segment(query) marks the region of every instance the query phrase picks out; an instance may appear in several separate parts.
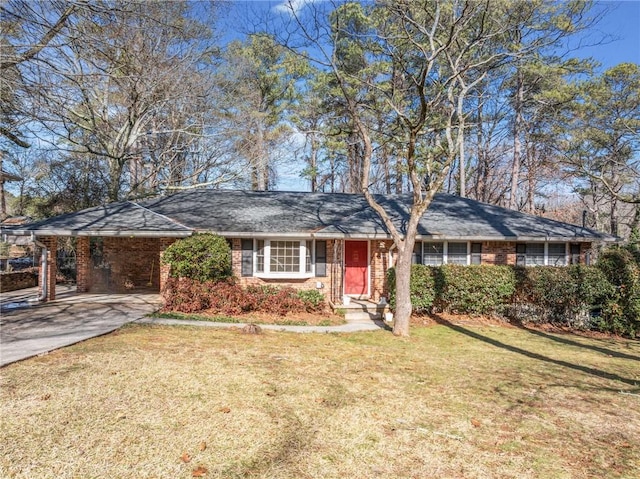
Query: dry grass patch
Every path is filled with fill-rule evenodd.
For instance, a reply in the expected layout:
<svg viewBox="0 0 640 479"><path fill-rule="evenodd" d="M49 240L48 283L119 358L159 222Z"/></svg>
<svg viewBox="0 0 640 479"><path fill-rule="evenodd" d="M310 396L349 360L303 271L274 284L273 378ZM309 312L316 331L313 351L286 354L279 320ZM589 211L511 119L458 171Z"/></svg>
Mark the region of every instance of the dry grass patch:
<svg viewBox="0 0 640 479"><path fill-rule="evenodd" d="M410 339L400 340L385 332L349 334L297 334L267 332L260 335L187 327L129 326L116 333L1 369L0 477L49 478L92 477L189 478L198 467L209 478L389 478L506 478L633 478L640 469L640 343L626 340L595 339L489 326L463 326L448 323L428 328L414 328Z"/></svg>

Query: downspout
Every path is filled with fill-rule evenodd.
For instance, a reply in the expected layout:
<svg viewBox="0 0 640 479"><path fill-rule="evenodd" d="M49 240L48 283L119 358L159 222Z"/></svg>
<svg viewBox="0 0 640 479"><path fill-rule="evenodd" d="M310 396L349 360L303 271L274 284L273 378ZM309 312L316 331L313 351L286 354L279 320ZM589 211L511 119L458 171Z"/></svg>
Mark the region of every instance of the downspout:
<svg viewBox="0 0 640 479"><path fill-rule="evenodd" d="M41 248L41 258L40 262L41 268L41 279L42 291L41 295L36 299L42 302L46 301L48 292L48 248L44 244L40 242L36 239L35 234L32 233L31 241L37 246Z"/></svg>

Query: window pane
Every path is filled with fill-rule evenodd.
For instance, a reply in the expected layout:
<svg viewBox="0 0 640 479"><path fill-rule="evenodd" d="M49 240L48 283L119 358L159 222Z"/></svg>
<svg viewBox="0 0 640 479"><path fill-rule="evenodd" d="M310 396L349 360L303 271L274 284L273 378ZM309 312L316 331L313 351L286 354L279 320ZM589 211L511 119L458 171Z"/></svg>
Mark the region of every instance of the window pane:
<svg viewBox="0 0 640 479"><path fill-rule="evenodd" d="M308 274L312 272L312 241L306 241L306 248L305 255L306 263L305 270Z"/></svg>
<svg viewBox="0 0 640 479"><path fill-rule="evenodd" d="M264 271L264 240L257 240L256 245L257 245L256 258L256 272L263 273Z"/></svg>
<svg viewBox="0 0 640 479"><path fill-rule="evenodd" d="M527 243L526 246L526 266L540 266L544 265L544 244L538 243Z"/></svg>
<svg viewBox="0 0 640 479"><path fill-rule="evenodd" d="M564 243L553 243L548 245L548 264L552 266L562 266L566 265L566 247Z"/></svg>
<svg viewBox="0 0 640 479"><path fill-rule="evenodd" d="M478 265L482 263L482 243L472 243L471 246L471 264L474 265Z"/></svg>
<svg viewBox="0 0 640 479"><path fill-rule="evenodd" d="M571 264L580 264L581 260L581 249L579 244L571 244L570 247L570 258Z"/></svg>
<svg viewBox="0 0 640 479"><path fill-rule="evenodd" d="M443 259L443 243L423 243L423 264L426 265L437 266L442 265Z"/></svg>
<svg viewBox="0 0 640 479"><path fill-rule="evenodd" d="M467 243L456 243L448 242L447 259L447 263L454 264L467 265Z"/></svg>
<svg viewBox="0 0 640 479"><path fill-rule="evenodd" d="M270 241L270 272L300 272L300 243L297 241Z"/></svg>

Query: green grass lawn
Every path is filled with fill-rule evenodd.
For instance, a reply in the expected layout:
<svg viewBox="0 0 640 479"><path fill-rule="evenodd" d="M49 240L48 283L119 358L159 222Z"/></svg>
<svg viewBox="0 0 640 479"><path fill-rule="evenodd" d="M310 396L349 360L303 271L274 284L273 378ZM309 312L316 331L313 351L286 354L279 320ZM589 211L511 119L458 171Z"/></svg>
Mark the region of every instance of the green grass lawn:
<svg viewBox="0 0 640 479"><path fill-rule="evenodd" d="M301 334L268 332L259 336L193 327L128 326L118 332L0 369L0 478L189 478L198 467L209 478L638 478L640 469L640 342L615 339L591 339L504 327L446 325L413 329L410 339L398 339L385 331L351 334Z"/></svg>

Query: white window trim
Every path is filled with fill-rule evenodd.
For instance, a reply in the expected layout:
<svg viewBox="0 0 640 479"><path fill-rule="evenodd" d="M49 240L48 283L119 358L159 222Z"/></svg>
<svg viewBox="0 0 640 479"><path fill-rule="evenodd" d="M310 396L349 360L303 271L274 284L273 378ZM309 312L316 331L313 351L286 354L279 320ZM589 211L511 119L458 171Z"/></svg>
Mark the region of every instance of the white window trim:
<svg viewBox="0 0 640 479"><path fill-rule="evenodd" d="M436 243L443 243L442 263L440 266L447 264L456 264L460 265L467 266L471 264L471 241L450 241L453 243L466 243L466 262L464 265L459 263L448 263L448 255L449 241L441 240L443 241L427 241L421 240L421 257L422 265L424 265L424 260L425 252L424 250L425 244Z"/></svg>
<svg viewBox="0 0 640 479"><path fill-rule="evenodd" d="M564 267L569 266L570 246L570 242L544 242L544 255L543 266L549 266L549 244L564 244L564 264L558 266L550 265L556 267ZM536 267L542 265L527 265L527 254L525 251L525 267ZM521 243L526 245L531 244L539 244L539 242L530 242Z"/></svg>
<svg viewBox="0 0 640 479"><path fill-rule="evenodd" d="M548 249L550 244L564 244L564 264L562 265L556 266L558 265L551 265L554 266L561 267L565 267L570 265L570 243L568 242L561 243L557 242L550 242L545 244L546 248L547 256L546 254L547 264L548 262Z"/></svg>
<svg viewBox="0 0 640 479"><path fill-rule="evenodd" d="M254 239L253 256L253 276L266 279L306 279L315 277L315 240L310 240L307 238L277 238L259 239L264 242L264 264L265 272L257 272L257 245L258 239ZM270 272L271 246L271 241L282 241L295 242L299 243L299 261L300 271L296 272ZM311 241L311 272L306 272L306 248L307 241Z"/></svg>

